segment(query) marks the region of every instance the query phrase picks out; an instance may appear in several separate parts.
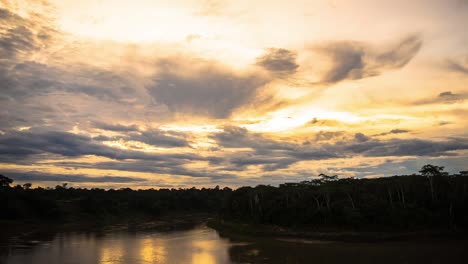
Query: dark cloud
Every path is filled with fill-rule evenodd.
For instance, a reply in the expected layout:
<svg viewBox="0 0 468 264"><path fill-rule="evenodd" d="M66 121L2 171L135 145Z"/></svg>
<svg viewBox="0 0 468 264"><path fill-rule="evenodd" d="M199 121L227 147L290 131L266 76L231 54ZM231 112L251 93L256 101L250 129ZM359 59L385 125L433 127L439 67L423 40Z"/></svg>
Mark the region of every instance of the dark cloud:
<svg viewBox="0 0 468 264"><path fill-rule="evenodd" d="M178 159L190 161L193 160L202 160L203 158L194 154L159 154L113 148L102 144L98 141L90 137L67 132L42 130L38 129L32 129L28 131L10 131L0 136L0 152L1 156L0 160L7 160L11 161L18 158L23 159L29 156L47 153L59 155L67 157L77 157L87 155L93 155L107 157L112 159L121 160L131 159L140 160L163 160Z"/></svg>
<svg viewBox="0 0 468 264"><path fill-rule="evenodd" d="M332 61L332 66L325 75L322 81L326 83L333 83L348 79L359 79L379 75L384 70L398 69L406 65L416 54L422 46L422 41L420 37L416 35L412 35L403 39L395 45L384 51L375 53L372 49L361 43L357 42L340 42L330 43L318 49L321 52L329 56Z"/></svg>
<svg viewBox="0 0 468 264"><path fill-rule="evenodd" d="M104 170L116 170L134 172L145 172L149 173L173 175L187 176L197 178L224 179L237 177L237 176L227 173L213 171L207 168L191 169L184 168L183 166L186 162L186 160L169 157L165 160L131 160L115 161L91 163L73 162L53 162L54 165L58 165L64 167L76 169L77 168L88 168Z"/></svg>
<svg viewBox="0 0 468 264"><path fill-rule="evenodd" d="M150 145L166 147L184 147L189 146L189 143L185 137L189 134L187 133L178 133L158 130L156 129L149 129L151 130L142 131L134 133L128 134L126 138L128 140L134 140L138 141L143 142Z"/></svg>
<svg viewBox="0 0 468 264"><path fill-rule="evenodd" d="M0 96L0 103L2 107L0 129L8 129L21 126L41 126L53 124L61 129L67 129L79 122L85 122L90 119L102 118L104 112L109 112L109 115L117 116L119 114L128 116L137 114L131 103L122 103L121 100L130 97L137 97L136 90L130 89L131 83L123 76L103 69L99 69L89 66L70 66L66 68L51 66L36 62L13 59L6 64L0 65L0 88L2 92ZM115 108L112 113L109 108Z"/></svg>
<svg viewBox="0 0 468 264"><path fill-rule="evenodd" d="M245 166L252 165L263 165L264 170L274 170L282 168L286 168L290 165L302 160L317 160L334 158L342 156L319 145L304 145L290 142L288 139L278 140L270 139L259 133L253 133L243 128L232 126L225 126L222 131L211 136L219 145L225 148L237 148L250 149L253 151L238 155L234 154L225 158L222 162L228 163L232 170L242 170Z"/></svg>
<svg viewBox="0 0 468 264"><path fill-rule="evenodd" d="M132 125L110 124L102 122L96 121L91 123L92 127L104 130L124 133L120 136L109 137L103 135L94 137L95 140L103 141L116 140L122 139L128 141L137 141L145 143L150 145L162 147L186 147L190 145L187 139L190 136L189 133L170 131L165 131L158 129L152 129L140 130L137 125Z"/></svg>
<svg viewBox="0 0 468 264"><path fill-rule="evenodd" d="M342 137L347 139L331 143L311 142L304 144L287 138L273 139L268 137L264 134L251 132L243 128L229 126L225 126L221 132L213 133L210 137L221 147L228 149L235 148L239 151L224 151L212 156L205 157L194 154L175 153L159 154L113 148L102 144L93 138L86 136L63 132L32 129L28 131L14 131L0 135L0 161L19 164L18 160L27 161L26 164L35 164L40 161L43 165L48 164L64 168L75 169L90 168L104 170L113 170L143 172L158 174L186 176L216 180L227 180L239 177L229 171L241 172L250 166L259 166L264 172L285 169L297 162L315 160L325 160L337 158L348 158L357 156L374 157L407 156L429 157L452 156L457 155L457 150L468 150L468 140L464 138L454 138L442 141L411 139L399 139L379 140L357 132L353 137ZM85 155L94 155L114 159L114 161L99 162L47 161L60 159L64 157L79 157ZM184 166L195 161L203 161L208 162L214 167L191 169ZM105 180L111 182L112 178L105 178Z"/></svg>
<svg viewBox="0 0 468 264"><path fill-rule="evenodd" d="M361 143L364 142L368 141L370 138L362 133L356 133L354 137L354 138L356 141Z"/></svg>
<svg viewBox="0 0 468 264"><path fill-rule="evenodd" d="M449 70L463 74L468 75L468 56L467 56L463 59L450 59L446 61L446 66Z"/></svg>
<svg viewBox="0 0 468 264"><path fill-rule="evenodd" d="M377 63L376 67L379 68L397 69L402 67L406 65L417 53L421 49L422 45L422 38L418 35L410 35L399 42L388 50L382 53L378 54L375 58Z"/></svg>
<svg viewBox="0 0 468 264"><path fill-rule="evenodd" d="M102 122L96 121L91 124L94 128L96 128L104 130L119 132L128 132L139 131L139 129L137 125L131 125L111 124L106 123Z"/></svg>
<svg viewBox="0 0 468 264"><path fill-rule="evenodd" d="M64 68L56 67L30 61L12 61L8 67L3 68L0 77L4 91L3 95L15 100L27 99L34 96L41 96L56 92L87 95L105 101L113 101L117 102L121 99L137 95L135 91L131 88L131 83L123 76L105 69L101 69L90 66L75 66Z"/></svg>
<svg viewBox="0 0 468 264"><path fill-rule="evenodd" d="M410 130L400 129L393 129L387 133L394 134L406 133L410 132Z"/></svg>
<svg viewBox="0 0 468 264"><path fill-rule="evenodd" d="M361 133L356 133L353 137L333 143L307 142L307 144L292 143L287 139L269 139L265 135L257 133L252 133L243 128L233 127L224 127L224 131L215 134L211 136L219 145L227 148L250 149L250 151L225 156L222 161L216 160L217 165L223 164L232 170L242 171L246 166L253 165L262 165L264 170L274 170L282 168L286 168L290 165L300 161L315 160L324 160L328 159L361 156L372 157L401 156L416 156L435 157L457 155L456 150L468 150L468 140L464 138L456 138L444 141L438 141L414 139L396 139L382 140L374 139ZM403 133L403 130L394 129L392 134ZM344 134L340 133L337 135L341 136Z"/></svg>
<svg viewBox="0 0 468 264"><path fill-rule="evenodd" d="M166 105L172 112L206 116L216 118L225 118L229 117L232 111L251 102L255 97L259 89L269 81L267 79L255 74L238 74L213 62L199 61L193 61L181 58L177 58L170 60L166 60L162 62L160 72L156 75L153 85L147 87L149 94L153 97L156 102Z"/></svg>
<svg viewBox="0 0 468 264"><path fill-rule="evenodd" d="M448 102L462 101L468 97L468 94L457 94L451 92L451 91L447 91L439 94L438 98L443 101Z"/></svg>
<svg viewBox="0 0 468 264"><path fill-rule="evenodd" d="M54 174L42 173L37 171L19 172L10 171L6 172L1 172L16 181L27 182L72 182L95 183L125 183L144 182L148 180L146 179L137 177L111 176L102 176L90 177L85 175L79 174Z"/></svg>
<svg viewBox="0 0 468 264"><path fill-rule="evenodd" d="M343 155L333 149L334 148L329 149L325 146L311 146L313 147L301 148L297 149L296 151L292 151L288 153L291 156L300 159L296 161L307 160L322 160L334 158L338 158L343 157Z"/></svg>
<svg viewBox="0 0 468 264"><path fill-rule="evenodd" d="M6 32L1 34L0 41L0 54L5 58L12 58L22 53L33 50L38 47L34 38L34 34L30 30L23 26L19 26L17 27L6 30Z"/></svg>
<svg viewBox="0 0 468 264"><path fill-rule="evenodd" d="M266 99L271 105L272 97L261 91L262 87L270 81L271 77L253 71L241 73L213 61L180 57L159 60L155 66L157 72L151 84L144 87L143 83L133 80L137 77L127 72L119 72L111 69L82 64L67 65L66 62L45 64L31 60L31 54L53 45L54 41L61 38L62 33L55 29L53 20L44 19L39 21L33 20L30 15L27 19L2 8L0 14L4 20L5 30L0 31L0 70L0 84L2 91L0 102L8 101L10 105L23 105L19 112L12 111L4 112L6 119L1 128L22 125L27 122L44 126L43 121L66 122L70 120L70 115L76 116L84 110L76 108L77 113L71 113L68 109L65 113L33 111L29 102L33 99L41 97L47 101L51 95L63 94L74 100L91 97L96 100L116 104L112 106L118 109L129 107L128 116L136 111L133 105L146 106L144 111L162 113L168 117L183 114L220 118L228 118L234 110L244 106L263 104ZM88 119L97 113L89 113L79 119ZM151 141L151 135L139 134L147 141ZM121 127L106 127L110 129L133 129ZM29 118L28 111L33 114L35 118ZM50 102L53 107L59 102ZM171 143L181 145L181 141ZM53 56L46 52L44 56ZM26 116L24 122L19 119ZM57 58L50 59L55 62Z"/></svg>
<svg viewBox="0 0 468 264"><path fill-rule="evenodd" d="M315 141L325 141L340 138L338 137L343 137L345 133L342 131L319 131L319 132L315 134ZM310 145L310 142L309 143Z"/></svg>
<svg viewBox="0 0 468 264"><path fill-rule="evenodd" d="M418 157L417 159L399 160L391 160L389 159L382 163L377 165L373 164L366 165L364 164L358 167L346 167L342 169L346 171L350 171L359 172L358 177L362 175L383 175L387 176L396 175L410 175L419 171L422 166L426 164L433 164L439 166L443 166L447 169L449 173L458 173L458 172L466 169L466 157L460 156L451 156L447 157L441 157L435 160L431 157Z"/></svg>
<svg viewBox="0 0 468 264"><path fill-rule="evenodd" d="M2 108L0 129L9 129L19 126L40 126L53 124L64 129L62 125L71 126L73 122L78 122L82 119L89 119L90 115L96 115L96 112L86 113L82 104L77 108L76 101L85 98L87 102L95 100L116 103L116 109L121 109L126 105L120 101L129 98L136 98L139 94L134 88L129 76L113 70L77 63L71 64L66 62L69 58L67 51L61 52L65 47L77 45L64 41L63 34L56 25L53 15L49 15L50 8L39 3L35 3L41 6L40 14L35 10L24 10L20 13L13 7L9 10L0 7L0 88L2 92L0 96L0 102ZM63 101L53 101L53 96L60 96ZM41 62L35 60L36 56L41 58ZM48 111L44 106L49 107Z"/></svg>
<svg viewBox="0 0 468 264"><path fill-rule="evenodd" d="M450 91L444 91L446 92L441 92L438 96L417 101L415 104L429 104L446 103L448 104L461 102L468 98L468 93L454 93Z"/></svg>
<svg viewBox="0 0 468 264"><path fill-rule="evenodd" d="M0 61L4 64L6 60L13 59L17 59L28 54L33 51L39 50L43 47L47 45L52 35L55 35L58 31L48 25L48 18L42 15L36 14L27 19L4 8L0 8L0 56L1 54Z"/></svg>
<svg viewBox="0 0 468 264"><path fill-rule="evenodd" d="M264 137L262 134L249 132L247 129L235 126L224 126L222 132L216 133L211 136L221 147L230 148L252 148L260 152L266 152L276 150L294 150L294 144L285 142L280 142Z"/></svg>
<svg viewBox="0 0 468 264"><path fill-rule="evenodd" d="M402 129L394 129L390 130L390 131L378 134L375 136L383 136L393 134L401 134L411 132L410 130Z"/></svg>
<svg viewBox="0 0 468 264"><path fill-rule="evenodd" d="M328 45L324 48L324 52L328 54L331 58L333 62L332 68L327 72L323 80L325 82L331 83L340 81L346 79L358 79L363 78L365 65L364 60L364 52L363 48L358 45L354 43L348 42L341 42L337 43L332 43Z"/></svg>
<svg viewBox="0 0 468 264"><path fill-rule="evenodd" d="M347 145L344 149L356 154L373 157L398 156L432 156L457 155L451 151L464 150L468 149L468 139L458 138L460 139L453 139L445 141L437 141L414 139L392 139L385 141L372 140L361 143Z"/></svg>
<svg viewBox="0 0 468 264"><path fill-rule="evenodd" d="M271 72L276 75L287 75L295 73L299 66L296 62L297 53L293 52L286 49L276 48L269 48L264 55L257 58L256 63L260 66Z"/></svg>
<svg viewBox="0 0 468 264"><path fill-rule="evenodd" d="M253 166L260 165L264 171L271 171L279 169L286 168L293 163L297 162L296 158L286 156L282 154L278 153L273 153L270 155L264 155L256 153L239 153L228 157L227 156L225 161L227 164L227 170L236 171L242 171L248 166L255 165Z"/></svg>

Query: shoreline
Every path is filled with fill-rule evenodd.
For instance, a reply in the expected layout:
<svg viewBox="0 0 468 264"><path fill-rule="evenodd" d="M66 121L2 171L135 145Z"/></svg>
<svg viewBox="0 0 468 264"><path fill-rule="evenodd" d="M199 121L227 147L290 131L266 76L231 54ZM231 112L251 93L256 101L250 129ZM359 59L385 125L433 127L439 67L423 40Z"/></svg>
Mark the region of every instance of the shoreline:
<svg viewBox="0 0 468 264"><path fill-rule="evenodd" d="M175 230L180 230L189 229L207 222L212 215L200 213L174 213L156 217L143 216L120 219L115 218L104 221L93 221L88 218L65 221L45 221L38 219L28 219L0 221L0 223L3 227L3 232L0 233L0 242L5 242L14 239L19 239L40 236L44 234L52 234L72 232L100 232L104 233L117 232L169 232Z"/></svg>
<svg viewBox="0 0 468 264"><path fill-rule="evenodd" d="M391 232L385 231L363 231L343 230L335 231L331 230L323 231L314 230L314 231L300 229L282 228L284 227L266 225L241 223L221 220L219 219L212 219L207 222L208 227L215 229L220 235L233 236L244 236L270 238L286 241L288 240L307 241L349 242L380 242L403 241L420 241L443 240L468 240L468 233L464 231L436 230L406 231Z"/></svg>
<svg viewBox="0 0 468 264"><path fill-rule="evenodd" d="M119 232L123 231L136 232L164 232L187 229L203 224L217 231L222 236L233 238L272 238L277 240L307 243L316 241L329 242L371 242L414 241L455 240L468 240L468 233L464 231L436 230L404 231L366 231L344 230L311 230L287 228L270 225L251 224L221 220L212 214L194 213L175 213L157 217L136 217L103 222L94 222L87 219L67 222L39 221L24 220L20 221L0 221L0 224L5 228L0 237L0 241L5 241L12 238L33 237L39 234L47 233L54 234L62 232Z"/></svg>

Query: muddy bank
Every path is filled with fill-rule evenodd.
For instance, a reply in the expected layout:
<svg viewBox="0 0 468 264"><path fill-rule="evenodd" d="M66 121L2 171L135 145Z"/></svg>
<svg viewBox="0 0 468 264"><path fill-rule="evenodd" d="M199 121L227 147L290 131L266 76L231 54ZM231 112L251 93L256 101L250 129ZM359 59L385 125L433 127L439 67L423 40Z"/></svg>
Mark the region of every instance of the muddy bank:
<svg viewBox="0 0 468 264"><path fill-rule="evenodd" d="M287 228L269 225L259 225L234 222L216 219L209 219L208 226L227 236L242 236L265 237L273 238L283 240L288 240L293 239L307 242L312 241L329 241L352 242L396 241L419 241L442 240L450 239L451 240L468 240L468 234L463 231L439 230L428 230L409 232L373 232L346 230L307 230Z"/></svg>

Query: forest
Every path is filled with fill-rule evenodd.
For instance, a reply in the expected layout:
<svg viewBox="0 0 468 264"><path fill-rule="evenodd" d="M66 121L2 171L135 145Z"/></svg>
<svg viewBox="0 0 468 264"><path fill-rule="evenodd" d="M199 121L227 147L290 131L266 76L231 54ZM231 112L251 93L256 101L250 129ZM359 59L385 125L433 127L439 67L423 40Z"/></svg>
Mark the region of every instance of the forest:
<svg viewBox="0 0 468 264"><path fill-rule="evenodd" d="M54 188L31 188L31 184L14 185L12 180L6 176L0 175L0 198L1 204L0 221L46 221L59 222L82 221L104 221L129 218L155 218L170 213L206 213L224 221L252 224L270 225L291 228L317 230L419 230L438 229L459 231L468 228L468 171L462 171L456 174L447 174L442 167L428 164L422 167L418 174L367 179L343 178L321 174L313 179L296 183L285 183L278 186L262 185L254 187L243 187L233 190L227 187L206 188L133 190L129 188L115 190L71 188L65 183Z"/></svg>

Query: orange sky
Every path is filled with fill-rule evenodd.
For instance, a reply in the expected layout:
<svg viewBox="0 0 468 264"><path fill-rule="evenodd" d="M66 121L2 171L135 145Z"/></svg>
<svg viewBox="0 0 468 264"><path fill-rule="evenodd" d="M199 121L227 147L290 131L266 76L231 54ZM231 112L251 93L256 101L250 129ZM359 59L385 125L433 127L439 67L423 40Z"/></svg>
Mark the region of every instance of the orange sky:
<svg viewBox="0 0 468 264"><path fill-rule="evenodd" d="M429 163L445 166L452 172L467 169L468 151L467 117L468 109L468 35L464 26L468 24L468 2L464 0L386 1L357 0L301 1L206 1L188 0L166 1L135 0L131 1L97 0L10 1L0 0L0 172L19 182L31 182L35 185L50 186L66 181L72 186L115 188L125 187L144 188L272 184L309 179L320 173L337 174L342 177L374 177L417 172L422 165Z"/></svg>

